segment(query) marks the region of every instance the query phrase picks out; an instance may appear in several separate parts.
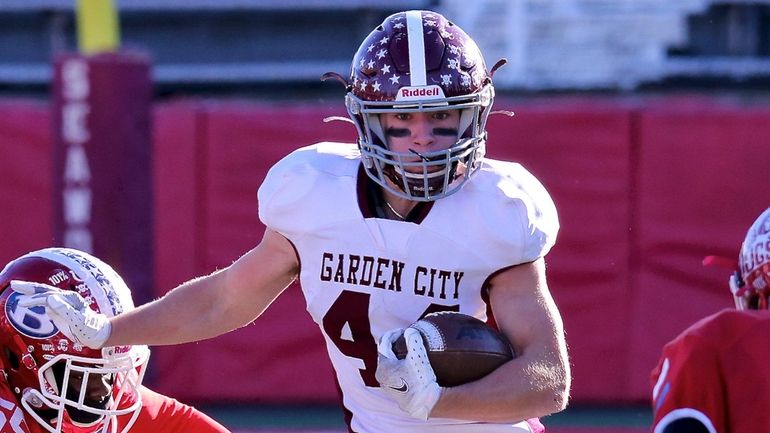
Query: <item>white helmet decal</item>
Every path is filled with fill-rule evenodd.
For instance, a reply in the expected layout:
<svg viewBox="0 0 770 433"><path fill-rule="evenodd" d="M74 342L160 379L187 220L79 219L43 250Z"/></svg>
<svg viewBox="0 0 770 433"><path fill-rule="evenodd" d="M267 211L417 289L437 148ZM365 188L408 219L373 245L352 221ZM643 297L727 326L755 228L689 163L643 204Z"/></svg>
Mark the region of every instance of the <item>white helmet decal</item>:
<svg viewBox="0 0 770 433"><path fill-rule="evenodd" d="M28 337L36 339L48 339L60 331L58 329L46 314L44 306L24 307L18 305L19 298L24 295L17 293L13 293L9 297L4 310L9 323L20 333Z"/></svg>

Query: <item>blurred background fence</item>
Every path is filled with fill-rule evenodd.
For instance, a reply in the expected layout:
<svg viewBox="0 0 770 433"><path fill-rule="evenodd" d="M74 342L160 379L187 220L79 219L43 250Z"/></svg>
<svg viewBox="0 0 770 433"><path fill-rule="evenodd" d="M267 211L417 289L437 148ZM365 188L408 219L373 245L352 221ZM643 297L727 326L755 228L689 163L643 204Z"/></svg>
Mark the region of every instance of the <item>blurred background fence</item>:
<svg viewBox="0 0 770 433"><path fill-rule="evenodd" d="M108 250L96 252L133 281L150 281L145 297L159 296L184 280L227 265L258 242L264 229L257 219L256 189L272 164L294 148L324 140L354 141L354 127L341 122L323 123L325 116L344 115L342 87L318 80L325 71L347 72L351 55L367 32L392 12L409 8L430 8L444 13L477 39L490 65L500 56L511 62L495 76L499 108L515 111L516 117L493 116L489 123L489 156L520 161L540 178L556 200L562 224L559 241L548 258L550 286L564 318L574 371L572 405L645 406L649 398L649 376L663 344L696 319L731 305L726 270L702 268L701 258L713 254L735 258L747 227L770 202L767 183L770 164L770 1L647 0L319 1L194 0L161 2L118 0L123 49L145 53L151 61L152 99L148 114L151 193L145 197L151 223L120 236L146 238L152 263L145 271L123 269ZM5 1L0 2L0 145L3 167L0 191L5 210L0 228L0 263L28 251L61 242L56 233L60 192L56 177L59 114L52 102L53 57L76 50L74 5L65 0ZM205 404L334 404L338 396L321 336L306 311L300 291L293 286L253 325L206 342L154 349L150 381L155 388L187 401ZM107 192L112 201L133 194L130 180ZM111 146L109 134L101 145Z"/></svg>
<svg viewBox="0 0 770 433"><path fill-rule="evenodd" d="M353 52L366 34L392 12L410 8L429 8L442 12L463 27L479 43L490 65L499 57L508 57L510 64L499 72L495 83L499 89L540 92L558 90L634 90L697 82L766 84L770 71L770 0L482 0L467 2L463 0L213 0L114 0L119 12L123 47L147 50L153 57L153 79L158 93L169 94L209 91L218 94L228 90L241 94L290 83L295 91L283 92L278 96L306 97L298 86L319 89L319 75L331 70L346 72ZM53 53L76 49L74 0L3 0L0 4L0 86L9 91L21 89L45 93L52 75L50 65Z"/></svg>

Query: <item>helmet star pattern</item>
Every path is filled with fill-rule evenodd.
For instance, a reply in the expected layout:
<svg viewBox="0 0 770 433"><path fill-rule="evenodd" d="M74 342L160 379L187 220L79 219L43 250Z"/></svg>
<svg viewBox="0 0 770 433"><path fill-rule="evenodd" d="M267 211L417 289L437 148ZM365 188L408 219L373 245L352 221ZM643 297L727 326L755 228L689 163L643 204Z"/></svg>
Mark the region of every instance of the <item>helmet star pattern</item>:
<svg viewBox="0 0 770 433"><path fill-rule="evenodd" d="M475 43L458 27L437 13L422 11L422 22L424 34L428 80L427 85L434 84L442 86L445 95L450 96L478 89L484 79L488 76L481 53ZM406 59L401 58L403 50L401 46L407 40L408 32L405 23L405 13L401 12L390 17L365 40L355 57L351 81L353 88L358 89L355 93L361 98L369 100L393 100L398 89L402 86L413 86L422 84L401 80L401 76L409 77L409 65Z"/></svg>
<svg viewBox="0 0 770 433"><path fill-rule="evenodd" d="M492 81L480 51L475 43L462 29L435 12L414 10L394 14L386 18L363 42L354 56L346 101L349 116L357 127L359 138L358 142L367 175L386 190L399 197L417 201L432 201L455 193L480 167L485 152L486 136L485 126L494 98ZM451 110L460 110L460 120L456 144L447 149L420 153L420 161L414 162L414 153L390 152L379 118L380 114Z"/></svg>

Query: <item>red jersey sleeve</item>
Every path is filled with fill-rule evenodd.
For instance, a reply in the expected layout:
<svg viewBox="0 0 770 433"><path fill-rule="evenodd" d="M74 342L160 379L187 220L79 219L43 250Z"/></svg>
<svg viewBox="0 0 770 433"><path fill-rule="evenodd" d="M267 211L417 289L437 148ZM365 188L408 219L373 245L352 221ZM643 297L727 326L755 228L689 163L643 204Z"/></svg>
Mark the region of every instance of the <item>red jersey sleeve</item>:
<svg viewBox="0 0 770 433"><path fill-rule="evenodd" d="M216 421L195 408L182 403L174 399L158 393L141 386L140 391L142 399L142 409L130 431L132 433L154 433L158 432L171 433L230 433L230 431Z"/></svg>
<svg viewBox="0 0 770 433"><path fill-rule="evenodd" d="M702 431L714 432L745 431L753 420L760 425L767 425L767 417L748 416L747 408L752 407L751 399L766 395L770 377L760 373L770 353L766 345L756 343L766 341L770 333L770 316L765 312L751 312L726 309L695 323L664 347L661 359L651 375L653 386L653 411L655 432L663 432L666 427L676 423L684 425L684 419L695 420L703 426Z"/></svg>
<svg viewBox="0 0 770 433"><path fill-rule="evenodd" d="M664 347L663 353L658 365L652 373L653 386L653 411L655 432L662 431L666 426L679 419L692 418L704 425L708 431L724 431L724 392L719 376L713 372L720 369L718 354L700 335L684 334Z"/></svg>
<svg viewBox="0 0 770 433"><path fill-rule="evenodd" d="M703 427L701 431L718 432L733 432L756 431L756 426L770 426L770 413L764 410L761 402L768 401L770 386L770 375L765 374L765 368L770 355L770 346L764 343L770 339L770 312L765 310L755 311L742 311L727 309L701 320L664 347L661 360L651 375L653 385L653 409L655 433L662 432L668 425L672 431L676 430L672 424L685 425L687 418L698 421Z"/></svg>

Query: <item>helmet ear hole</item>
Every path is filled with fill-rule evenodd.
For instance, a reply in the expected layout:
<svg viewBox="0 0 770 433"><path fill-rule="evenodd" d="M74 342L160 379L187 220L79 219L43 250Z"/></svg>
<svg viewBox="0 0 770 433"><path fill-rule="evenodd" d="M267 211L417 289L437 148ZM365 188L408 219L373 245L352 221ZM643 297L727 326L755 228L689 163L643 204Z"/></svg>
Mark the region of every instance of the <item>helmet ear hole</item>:
<svg viewBox="0 0 770 433"><path fill-rule="evenodd" d="M11 370L16 371L19 369L20 365L19 359L17 355L11 351L7 346L3 349L4 351L5 359L8 360L8 366Z"/></svg>

